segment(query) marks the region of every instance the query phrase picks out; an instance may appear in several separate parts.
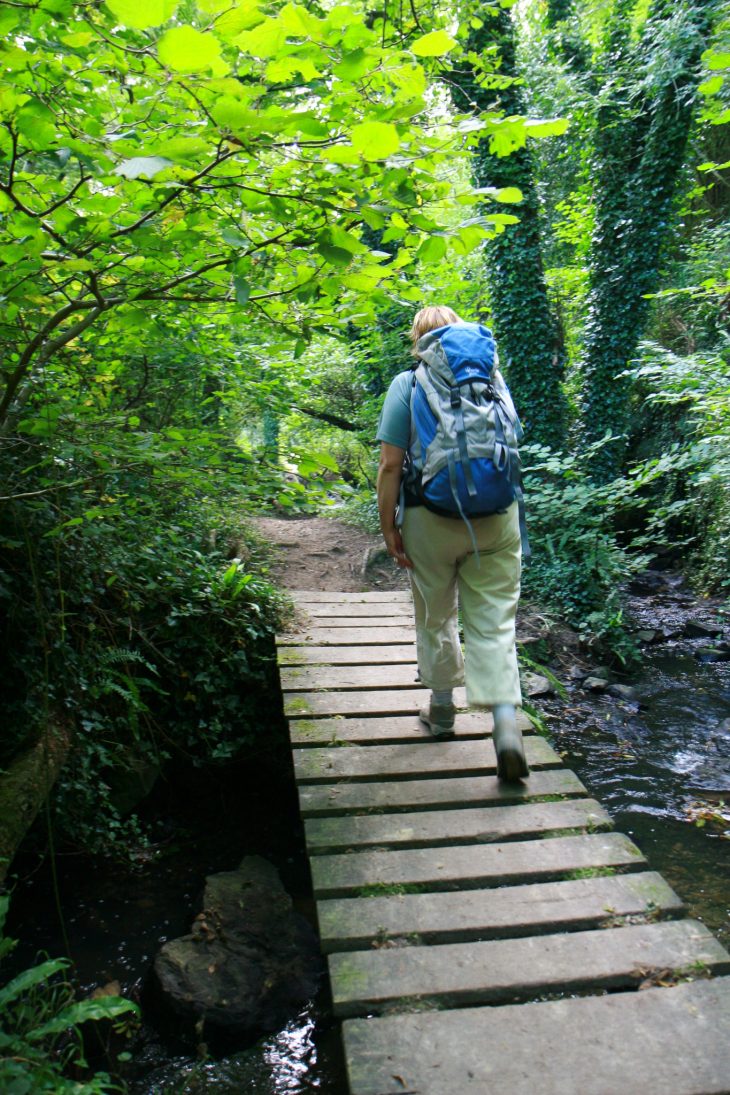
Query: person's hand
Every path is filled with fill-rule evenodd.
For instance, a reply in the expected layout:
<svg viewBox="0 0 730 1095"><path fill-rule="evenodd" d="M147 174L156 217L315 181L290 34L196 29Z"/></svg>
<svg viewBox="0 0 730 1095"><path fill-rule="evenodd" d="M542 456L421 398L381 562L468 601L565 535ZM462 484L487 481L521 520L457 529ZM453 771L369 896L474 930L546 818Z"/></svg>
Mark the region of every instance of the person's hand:
<svg viewBox="0 0 730 1095"><path fill-rule="evenodd" d="M384 532L384 539L388 553L396 562L398 566L410 568L414 566L405 553L401 533L397 528Z"/></svg>

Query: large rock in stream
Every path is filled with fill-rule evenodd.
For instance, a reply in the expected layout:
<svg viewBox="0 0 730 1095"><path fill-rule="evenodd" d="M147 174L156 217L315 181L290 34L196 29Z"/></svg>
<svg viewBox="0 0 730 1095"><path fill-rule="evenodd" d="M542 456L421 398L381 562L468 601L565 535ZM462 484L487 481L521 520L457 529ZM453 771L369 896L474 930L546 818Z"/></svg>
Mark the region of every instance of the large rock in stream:
<svg viewBox="0 0 730 1095"><path fill-rule="evenodd" d="M240 1046L254 1038L282 1027L316 991L322 964L315 933L303 917L297 915L274 867L260 857L246 857L237 870L211 875L206 880L202 912L196 917L190 934L164 944L154 962L149 998L164 1029L183 1041L219 1043L222 1047Z"/></svg>

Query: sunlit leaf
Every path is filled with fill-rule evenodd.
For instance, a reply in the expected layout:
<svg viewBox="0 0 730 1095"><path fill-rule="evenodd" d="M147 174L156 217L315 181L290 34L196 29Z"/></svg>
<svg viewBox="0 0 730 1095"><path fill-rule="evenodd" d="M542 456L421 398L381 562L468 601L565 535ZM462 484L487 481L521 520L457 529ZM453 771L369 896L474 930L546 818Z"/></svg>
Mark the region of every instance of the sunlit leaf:
<svg viewBox="0 0 730 1095"><path fill-rule="evenodd" d="M106 0L106 5L118 21L125 26L137 29L145 29L161 25L169 20L175 12L178 6L179 0Z"/></svg>
<svg viewBox="0 0 730 1095"><path fill-rule="evenodd" d="M396 127L392 124L374 121L361 123L352 128L350 136L353 146L365 160L374 161L384 159L398 151L400 147L400 141Z"/></svg>
<svg viewBox="0 0 730 1095"><path fill-rule="evenodd" d="M428 33L415 41L410 47L412 52L418 56L425 57L443 56L451 51L458 43L443 30L438 30Z"/></svg>

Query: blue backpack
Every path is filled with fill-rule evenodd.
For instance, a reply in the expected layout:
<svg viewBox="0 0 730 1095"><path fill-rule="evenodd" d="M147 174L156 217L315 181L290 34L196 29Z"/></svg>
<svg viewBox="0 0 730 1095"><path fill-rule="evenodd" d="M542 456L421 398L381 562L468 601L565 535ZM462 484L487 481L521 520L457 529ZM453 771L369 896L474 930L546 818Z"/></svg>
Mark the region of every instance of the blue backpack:
<svg viewBox="0 0 730 1095"><path fill-rule="evenodd" d="M525 527L518 443L524 435L511 396L497 366L496 344L489 329L476 323L450 324L426 333L416 344L418 363L414 365L411 399L411 436L404 469L404 488L430 510L445 516L462 517L475 540L469 519L504 512L513 501L518 500L524 556L530 556Z"/></svg>

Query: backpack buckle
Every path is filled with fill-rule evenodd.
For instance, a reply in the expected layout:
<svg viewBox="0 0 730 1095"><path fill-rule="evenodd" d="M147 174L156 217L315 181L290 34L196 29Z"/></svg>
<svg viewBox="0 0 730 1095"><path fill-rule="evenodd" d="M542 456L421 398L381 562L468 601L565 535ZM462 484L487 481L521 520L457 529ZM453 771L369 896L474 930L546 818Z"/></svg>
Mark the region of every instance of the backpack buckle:
<svg viewBox="0 0 730 1095"><path fill-rule="evenodd" d="M458 387L452 387L450 390L450 400L452 409L458 409L461 405L462 401L460 393Z"/></svg>

